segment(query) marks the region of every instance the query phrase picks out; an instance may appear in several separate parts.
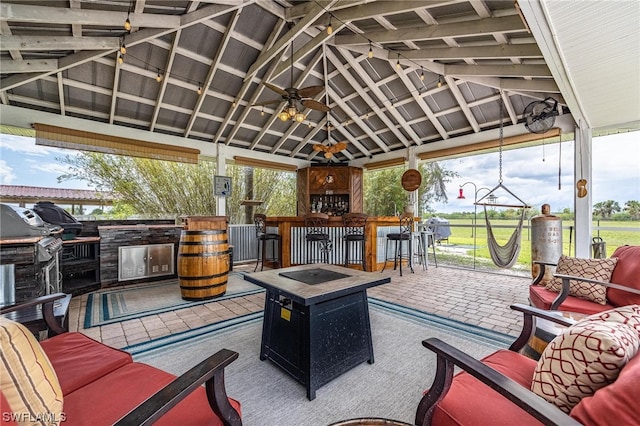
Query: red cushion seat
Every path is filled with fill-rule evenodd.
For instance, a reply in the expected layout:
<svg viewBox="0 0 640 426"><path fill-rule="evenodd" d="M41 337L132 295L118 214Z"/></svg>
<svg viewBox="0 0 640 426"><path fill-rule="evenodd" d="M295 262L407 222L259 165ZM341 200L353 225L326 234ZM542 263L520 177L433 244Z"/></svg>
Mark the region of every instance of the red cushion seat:
<svg viewBox="0 0 640 426"><path fill-rule="evenodd" d="M133 408L167 384L174 380L175 376L163 371L141 363L130 363L98 379L75 392L65 395L64 404L64 410L67 419L65 425L113 424ZM213 412L208 403L205 388L201 386L161 418L155 425L187 426L192 425L223 425ZM231 405L240 413L240 404L229 397Z"/></svg>
<svg viewBox="0 0 640 426"><path fill-rule="evenodd" d="M486 419L489 424L511 426L516 424L521 425L540 425L541 423L533 417L527 414L519 407L466 372L458 373L445 398L438 404L431 424L440 426L449 425L471 425L478 424L478 419ZM515 381L529 390L536 365L536 361L512 351L500 350L482 359L482 362Z"/></svg>
<svg viewBox="0 0 640 426"><path fill-rule="evenodd" d="M132 358L129 353L105 345L78 332L70 332L61 334L46 340L39 342L51 363L57 375L63 394L66 395L127 364L132 363Z"/></svg>
<svg viewBox="0 0 640 426"><path fill-rule="evenodd" d="M560 306L558 310L570 312L579 312L587 314L592 314L615 308L616 307L608 303L603 305L587 300L569 296ZM557 298L559 293L549 290L545 287L540 285L531 285L529 288L531 304L541 309L549 310L553 301Z"/></svg>

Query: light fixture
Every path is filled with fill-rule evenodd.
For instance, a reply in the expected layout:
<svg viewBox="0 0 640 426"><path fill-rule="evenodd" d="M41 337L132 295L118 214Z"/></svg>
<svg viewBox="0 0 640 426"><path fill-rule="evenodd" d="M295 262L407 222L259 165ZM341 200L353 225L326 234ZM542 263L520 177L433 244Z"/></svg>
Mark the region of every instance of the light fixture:
<svg viewBox="0 0 640 426"><path fill-rule="evenodd" d="M264 111L264 105L261 110L261 116L264 116L265 112Z"/></svg>
<svg viewBox="0 0 640 426"><path fill-rule="evenodd" d="M163 78L161 74L160 75L160 71L158 68L158 72L156 77L156 81L159 83L161 82Z"/></svg>
<svg viewBox="0 0 640 426"><path fill-rule="evenodd" d="M197 94L200 95L202 95L203 90L201 85L199 85L197 90Z"/></svg>
<svg viewBox="0 0 640 426"><path fill-rule="evenodd" d="M124 63L124 58L122 54L119 54L118 57L118 64L120 64L120 65Z"/></svg>
<svg viewBox="0 0 640 426"><path fill-rule="evenodd" d="M302 123L305 119L306 118L304 114L299 112L295 114L295 121L299 122L297 123Z"/></svg>
<svg viewBox="0 0 640 426"><path fill-rule="evenodd" d="M400 70L401 68L400 59L399 61L400 57L400 54L398 54L398 57L396 65L396 69Z"/></svg>
<svg viewBox="0 0 640 426"><path fill-rule="evenodd" d="M236 106L236 104L235 99L232 103L232 108L235 108Z"/></svg>
<svg viewBox="0 0 640 426"><path fill-rule="evenodd" d="M331 22L331 14L330 16L329 23L326 29L327 30L327 34L330 35L332 34L333 30Z"/></svg>
<svg viewBox="0 0 640 426"><path fill-rule="evenodd" d="M441 88L443 84L442 77L443 76L439 76L438 79L437 87L440 88Z"/></svg>
<svg viewBox="0 0 640 426"><path fill-rule="evenodd" d="M122 55L125 55L126 53L126 47L123 40L121 42L120 48L119 50Z"/></svg>
<svg viewBox="0 0 640 426"><path fill-rule="evenodd" d="M289 114L286 109L284 110L278 114L279 119L284 122L288 121L290 117Z"/></svg>
<svg viewBox="0 0 640 426"><path fill-rule="evenodd" d="M372 48L372 44L370 40L369 45L368 58L371 59L373 58L374 54Z"/></svg>
<svg viewBox="0 0 640 426"><path fill-rule="evenodd" d="M425 76L424 75L424 70L422 66L421 65L421 69L420 80L423 81L424 81Z"/></svg>
<svg viewBox="0 0 640 426"><path fill-rule="evenodd" d="M130 0L127 13L127 17L123 26L125 30L125 31L130 32L132 27L130 20L130 16L132 5Z"/></svg>

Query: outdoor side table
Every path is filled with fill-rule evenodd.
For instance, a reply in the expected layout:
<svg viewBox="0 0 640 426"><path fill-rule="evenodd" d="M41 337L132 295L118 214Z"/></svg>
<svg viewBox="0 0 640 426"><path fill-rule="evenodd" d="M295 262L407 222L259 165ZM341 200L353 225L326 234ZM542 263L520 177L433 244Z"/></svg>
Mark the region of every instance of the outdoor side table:
<svg viewBox="0 0 640 426"><path fill-rule="evenodd" d="M318 388L363 362L374 363L374 358L366 289L371 287L390 282L390 278L374 273L326 264L310 264L287 268L246 274L244 279L266 289L265 305L260 356L261 360L269 359L305 386L308 400L314 400Z"/></svg>

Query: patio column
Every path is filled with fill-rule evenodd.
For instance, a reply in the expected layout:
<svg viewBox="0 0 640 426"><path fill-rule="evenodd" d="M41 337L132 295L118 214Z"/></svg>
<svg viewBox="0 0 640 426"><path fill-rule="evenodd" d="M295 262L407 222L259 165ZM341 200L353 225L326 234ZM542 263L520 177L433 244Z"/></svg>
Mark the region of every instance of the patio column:
<svg viewBox="0 0 640 426"><path fill-rule="evenodd" d="M418 169L416 151L416 146L412 146L408 148L408 161L409 169ZM419 215L422 213L418 209L418 189L409 193L410 201L414 208L414 217Z"/></svg>
<svg viewBox="0 0 640 426"><path fill-rule="evenodd" d="M591 258L592 214L592 192L593 188L592 173L592 140L591 129L580 119L578 125L575 129L574 160L574 200L575 222L575 253L576 257L585 258ZM587 192L586 196L582 197L578 197L578 189L577 184L580 179L585 179Z"/></svg>
<svg viewBox="0 0 640 426"><path fill-rule="evenodd" d="M226 176L226 145L223 143L216 143L217 176ZM226 216L226 197L222 196L216 196L216 214L220 216ZM213 179L213 175L211 178Z"/></svg>

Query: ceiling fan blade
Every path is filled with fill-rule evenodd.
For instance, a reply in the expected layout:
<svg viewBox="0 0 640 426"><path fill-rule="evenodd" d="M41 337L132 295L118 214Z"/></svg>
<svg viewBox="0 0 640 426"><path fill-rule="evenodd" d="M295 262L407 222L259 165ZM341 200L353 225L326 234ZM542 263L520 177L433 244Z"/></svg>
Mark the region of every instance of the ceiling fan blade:
<svg viewBox="0 0 640 426"><path fill-rule="evenodd" d="M324 86L310 86L298 90L298 92L299 96L303 98L314 97L319 94L324 90Z"/></svg>
<svg viewBox="0 0 640 426"><path fill-rule="evenodd" d="M325 112L329 112L330 108L326 105L320 102L314 100L308 99L306 100L302 100L302 104L306 107L311 109L320 111Z"/></svg>
<svg viewBox="0 0 640 426"><path fill-rule="evenodd" d="M259 102L252 104L252 106L263 106L282 102L282 99L279 99L275 100L270 100Z"/></svg>
<svg viewBox="0 0 640 426"><path fill-rule="evenodd" d="M336 152L341 151L347 148L347 142L343 141L341 141L334 145Z"/></svg>
<svg viewBox="0 0 640 426"><path fill-rule="evenodd" d="M313 150L316 151L324 151L328 148L326 146L319 144L314 144L313 146Z"/></svg>
<svg viewBox="0 0 640 426"><path fill-rule="evenodd" d="M263 82L264 85L271 90L283 96L289 96L289 93L285 90L266 82Z"/></svg>

